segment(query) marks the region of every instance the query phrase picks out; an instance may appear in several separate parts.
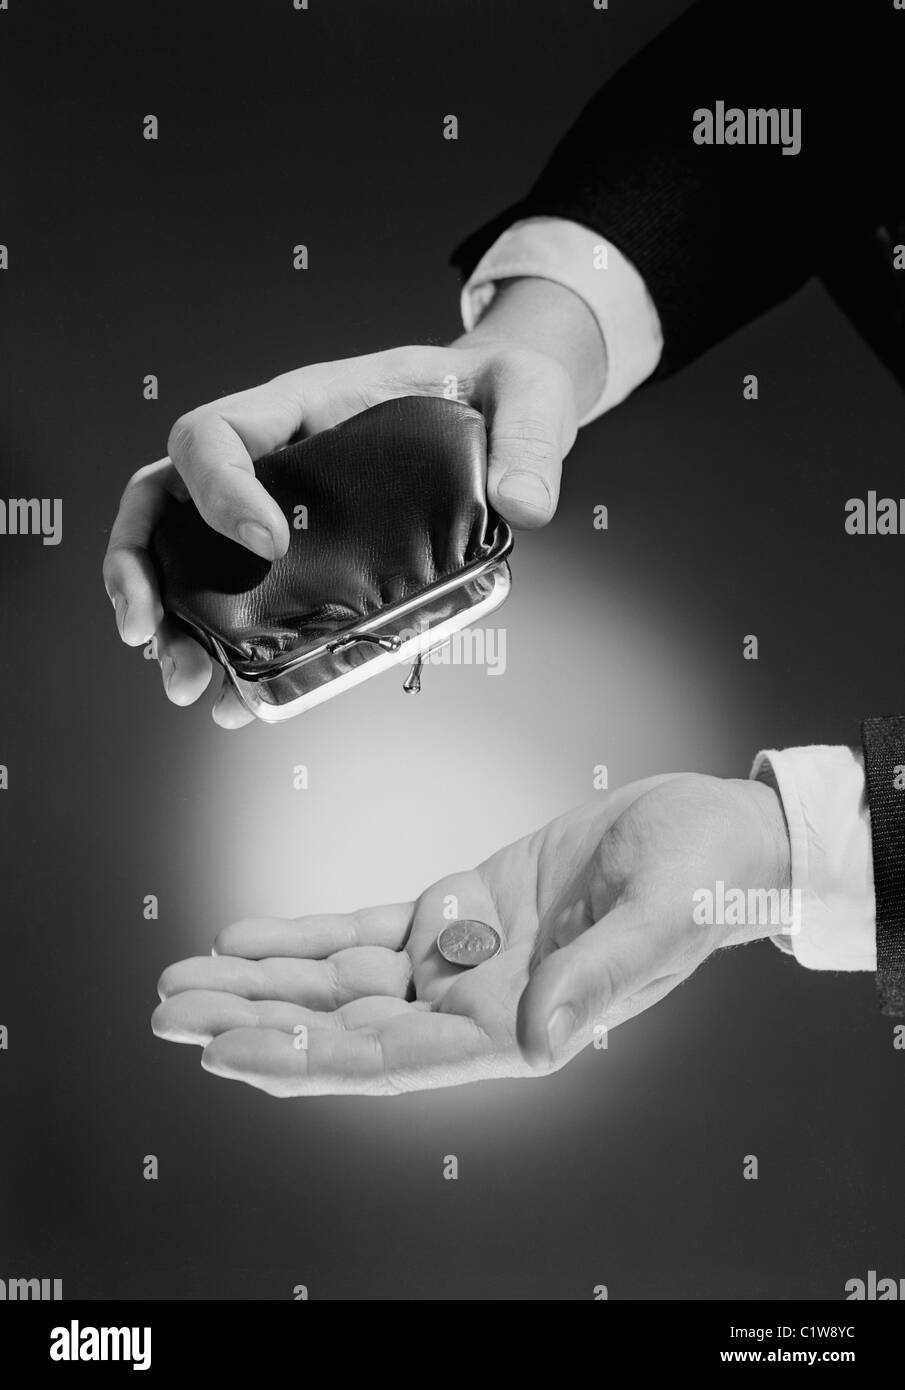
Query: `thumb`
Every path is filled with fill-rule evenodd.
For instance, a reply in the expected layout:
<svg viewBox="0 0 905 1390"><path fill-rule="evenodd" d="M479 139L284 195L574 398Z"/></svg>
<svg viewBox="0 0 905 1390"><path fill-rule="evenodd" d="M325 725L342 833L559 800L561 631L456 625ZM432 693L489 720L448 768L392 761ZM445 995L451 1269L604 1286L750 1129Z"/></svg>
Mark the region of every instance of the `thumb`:
<svg viewBox="0 0 905 1390"><path fill-rule="evenodd" d="M489 432L488 498L502 517L515 527L534 528L546 524L554 515L558 501L563 455L574 441L575 429L569 418L568 405L557 385L530 380L511 385L501 382L484 412Z"/></svg>
<svg viewBox="0 0 905 1390"><path fill-rule="evenodd" d="M639 1012L662 997L688 969L689 939L673 916L664 910L646 911L635 903L620 905L568 945L548 955L534 971L519 1001L516 1030L519 1048L528 1063L537 1069L563 1064L599 1029ZM701 942L701 958L706 954L706 945Z"/></svg>

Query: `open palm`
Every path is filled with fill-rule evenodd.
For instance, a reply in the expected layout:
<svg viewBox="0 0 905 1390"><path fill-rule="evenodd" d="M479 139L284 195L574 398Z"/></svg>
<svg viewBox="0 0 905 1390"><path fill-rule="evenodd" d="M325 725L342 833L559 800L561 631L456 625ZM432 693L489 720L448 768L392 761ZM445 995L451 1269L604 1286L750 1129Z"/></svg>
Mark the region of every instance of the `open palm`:
<svg viewBox="0 0 905 1390"><path fill-rule="evenodd" d="M693 889L720 877L779 887L783 876L782 827L770 822L769 788L703 777L679 775L636 783L572 811L495 854L476 869L439 880L414 902L369 908L347 915L241 921L218 936L212 956L181 961L164 971L152 1027L163 1038L202 1045L204 1068L281 1096L345 1093L383 1095L491 1078L531 1076L560 1067L590 1041L596 1027L610 1027L656 1002L726 939L726 929L694 927L691 916ZM453 918L475 918L497 928L504 946L497 956L471 970L445 961L435 946L439 931ZM560 1038L548 1030L565 999L568 1027Z"/></svg>

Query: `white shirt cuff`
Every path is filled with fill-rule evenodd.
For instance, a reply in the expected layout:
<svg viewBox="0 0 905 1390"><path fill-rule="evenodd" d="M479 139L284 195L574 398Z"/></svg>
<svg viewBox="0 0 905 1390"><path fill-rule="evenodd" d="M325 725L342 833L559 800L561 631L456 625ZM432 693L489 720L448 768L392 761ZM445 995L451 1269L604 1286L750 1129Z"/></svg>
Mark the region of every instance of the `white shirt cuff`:
<svg viewBox="0 0 905 1390"><path fill-rule="evenodd" d="M620 403L656 369L662 352L663 338L658 313L639 273L617 249L588 228L563 218L535 217L516 222L502 234L481 259L461 292L461 315L466 332L472 329L485 313L496 292L496 282L506 279L528 277L550 279L575 293L586 303L596 320L606 348L607 373L598 399L579 423L583 426Z"/></svg>
<svg viewBox="0 0 905 1390"><path fill-rule="evenodd" d="M776 941L806 968L845 971L876 971L875 907L870 826L861 754L842 746L815 746L758 753L750 776L768 781L770 770L780 795L790 835L792 888L800 894L799 930Z"/></svg>

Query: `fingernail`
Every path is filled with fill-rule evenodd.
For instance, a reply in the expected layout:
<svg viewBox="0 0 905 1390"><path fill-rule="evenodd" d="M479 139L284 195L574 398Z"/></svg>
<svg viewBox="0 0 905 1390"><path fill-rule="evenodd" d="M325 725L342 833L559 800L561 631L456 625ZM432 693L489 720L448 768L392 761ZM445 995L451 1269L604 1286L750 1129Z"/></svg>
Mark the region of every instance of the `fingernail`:
<svg viewBox="0 0 905 1390"><path fill-rule="evenodd" d="M175 662L171 655L166 655L161 658L160 664L164 688L168 691L169 684L175 670Z"/></svg>
<svg viewBox="0 0 905 1390"><path fill-rule="evenodd" d="M123 595L117 594L114 603L117 626L121 639L125 639L124 628L128 612L128 603Z"/></svg>
<svg viewBox="0 0 905 1390"><path fill-rule="evenodd" d="M244 545L262 558L272 561L276 552L272 535L264 526L256 522L242 522L237 528L237 537Z"/></svg>
<svg viewBox="0 0 905 1390"><path fill-rule="evenodd" d="M575 1031L576 1017L572 1008L568 1004L557 1008L547 1022L547 1037L551 1060L556 1061L561 1060Z"/></svg>
<svg viewBox="0 0 905 1390"><path fill-rule="evenodd" d="M552 501L549 490L542 479L537 474L526 471L516 471L508 474L501 480L498 491L500 497L520 503L546 515L552 511Z"/></svg>

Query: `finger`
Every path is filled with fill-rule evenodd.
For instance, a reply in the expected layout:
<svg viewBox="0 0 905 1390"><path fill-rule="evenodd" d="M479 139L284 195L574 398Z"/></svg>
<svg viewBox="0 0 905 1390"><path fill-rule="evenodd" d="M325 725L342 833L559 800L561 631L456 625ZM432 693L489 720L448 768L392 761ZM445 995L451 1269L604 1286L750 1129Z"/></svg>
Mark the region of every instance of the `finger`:
<svg viewBox="0 0 905 1390"><path fill-rule="evenodd" d="M545 524L553 517L558 502L563 454L568 433L566 397L557 378L547 374L528 374L508 363L495 363L490 370L488 380L479 384L480 402L488 428L488 498L500 514L515 527L537 527Z"/></svg>
<svg viewBox="0 0 905 1390"><path fill-rule="evenodd" d="M225 673L221 690L211 710L213 720L221 728L232 730L243 727L254 720L254 716L243 703Z"/></svg>
<svg viewBox="0 0 905 1390"><path fill-rule="evenodd" d="M213 529L243 545L265 559L272 560L284 554L289 546L289 526L281 509L255 476L253 460L286 442L302 426L303 410L300 390L270 384L226 398L181 417L171 431L168 446L170 456L203 517Z"/></svg>
<svg viewBox="0 0 905 1390"><path fill-rule="evenodd" d="M216 1035L235 1028L263 1026L291 1034L296 1026L311 1026L313 1019L329 1019L335 1016L329 1013L320 1014L301 1006L281 1001L254 1001L227 991L201 989L176 994L162 1001L152 1015L152 1030L157 1036L169 1041L205 1045Z"/></svg>
<svg viewBox="0 0 905 1390"><path fill-rule="evenodd" d="M707 954L711 945L706 933L692 924L690 918L670 905L652 901L643 907L636 902L619 906L568 945L546 957L531 976L518 1004L517 1039L523 1056L534 1067L549 1067L574 1053L577 1039L588 1040L595 1026L607 1026L632 997L663 978L688 974Z"/></svg>
<svg viewBox="0 0 905 1390"><path fill-rule="evenodd" d="M131 646L142 645L158 628L163 616L156 575L148 550L150 536L174 497L167 483L167 470L173 471L167 459L138 472L125 488L111 533L103 566L105 588L115 608L117 625L122 640Z"/></svg>
<svg viewBox="0 0 905 1390"><path fill-rule="evenodd" d="M293 919L266 918L241 920L224 928L215 939L214 953L219 956L239 956L254 960L270 957L296 957L322 959L342 950L363 946L378 946L393 951L401 950L407 940L414 904L403 903L368 908L344 915L314 915Z"/></svg>
<svg viewBox="0 0 905 1390"><path fill-rule="evenodd" d="M253 1000L281 1000L320 1010L334 1010L355 998L373 995L407 996L411 980L411 964L406 954L367 946L337 953L325 960L271 958L263 961L253 961L233 956L196 957L172 965L164 971L157 987L162 1000L192 989L223 990Z"/></svg>
<svg viewBox="0 0 905 1390"><path fill-rule="evenodd" d="M499 1073L489 1040L471 1019L460 1015L415 1010L376 1027L350 1030L313 1030L309 1035L307 1049L297 1048L287 1034L269 1029L239 1028L216 1037L202 1053L202 1067L220 1076L239 1080L277 1096L337 1094L385 1095L471 1080Z"/></svg>
<svg viewBox="0 0 905 1390"><path fill-rule="evenodd" d="M164 688L168 699L176 705L185 706L195 702L209 685L212 674L212 663L204 649L171 619L165 617L157 633L157 652Z"/></svg>
<svg viewBox="0 0 905 1390"><path fill-rule="evenodd" d="M168 1041L205 1046L214 1037L237 1028L260 1027L288 1033L296 1038L315 1028L336 1029L374 1026L400 1014L429 1007L397 998L377 996L354 1000L335 1011L318 1011L286 1002L270 1000L258 1001L224 991L208 990L191 990L173 996L160 1003L152 1014L152 1029L156 1035Z"/></svg>

